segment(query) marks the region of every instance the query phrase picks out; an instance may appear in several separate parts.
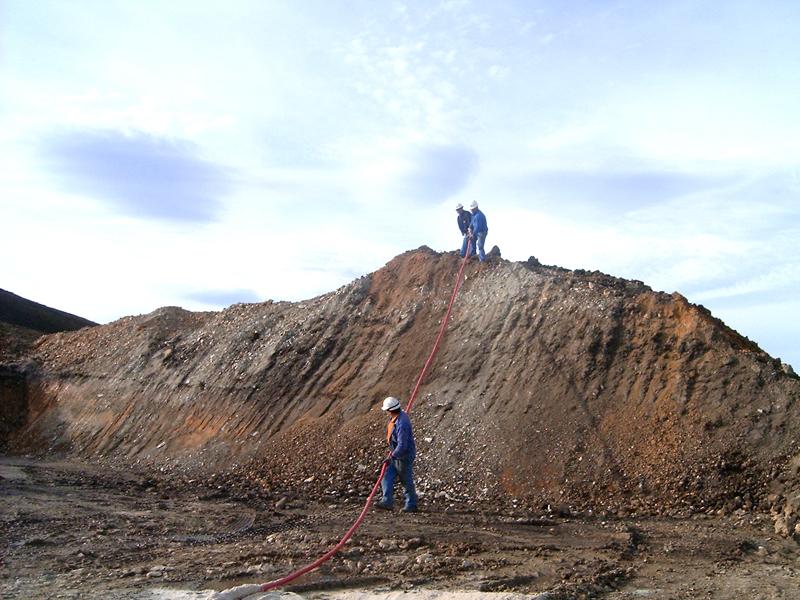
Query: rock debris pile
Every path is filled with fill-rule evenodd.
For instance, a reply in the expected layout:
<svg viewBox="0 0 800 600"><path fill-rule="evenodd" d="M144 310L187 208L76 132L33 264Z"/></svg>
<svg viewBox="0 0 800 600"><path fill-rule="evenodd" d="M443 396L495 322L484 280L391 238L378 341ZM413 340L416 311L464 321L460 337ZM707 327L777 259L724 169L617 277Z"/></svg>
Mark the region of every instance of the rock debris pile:
<svg viewBox="0 0 800 600"><path fill-rule="evenodd" d="M440 351L412 413L418 445L418 483L424 502L455 510L492 503L566 514L577 511L623 516L634 514L729 514L735 511L772 511L781 534L796 535L800 500L793 486L800 463L800 381L786 366L682 296L655 292L640 282L541 265L535 258L515 264L495 256L483 264L471 263ZM436 336L460 264L458 255L421 248L398 256L381 269L328 294L305 301L238 304L220 312L192 313L173 306L106 325L41 337L25 358L28 418L4 440L16 452L47 454L57 452L189 477L210 475L282 494L284 504L311 497L334 504L360 503L373 484L383 452L384 415L376 408L385 395L408 396Z"/></svg>

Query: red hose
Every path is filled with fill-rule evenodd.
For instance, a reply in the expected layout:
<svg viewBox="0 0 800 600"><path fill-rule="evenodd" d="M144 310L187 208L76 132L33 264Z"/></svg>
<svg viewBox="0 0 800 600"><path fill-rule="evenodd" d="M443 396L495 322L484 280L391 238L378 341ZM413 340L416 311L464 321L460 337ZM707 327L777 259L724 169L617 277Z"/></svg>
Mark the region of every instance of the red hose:
<svg viewBox="0 0 800 600"><path fill-rule="evenodd" d="M370 507L388 464L384 462L377 479L359 515L352 525L337 544L313 562L279 579L262 584L260 588L261 593L286 585L301 576L314 570L327 561L343 547L361 525ZM461 264L447 310L432 350L418 378L406 407L406 412L410 412L425 375L433 360L445 332L456 297L461 285L461 277L470 254L471 242L471 237L467 244L466 252Z"/></svg>
<svg viewBox="0 0 800 600"><path fill-rule="evenodd" d="M379 476L371 491L361 512L353 524L338 543L315 561L284 577L261 585L260 591L263 592L283 586L297 578L317 568L332 557L352 536L359 527L365 518L373 498L377 491L384 473L387 467L386 462L382 466Z"/></svg>
<svg viewBox="0 0 800 600"><path fill-rule="evenodd" d="M446 329L456 297L461 285L461 278L467 261L469 257L472 241L469 237L464 258L457 276L456 281L445 316L442 321L441 327L431 352L419 376L416 384L407 403L406 412L410 412L413 407L416 397L424 377L436 354Z"/></svg>

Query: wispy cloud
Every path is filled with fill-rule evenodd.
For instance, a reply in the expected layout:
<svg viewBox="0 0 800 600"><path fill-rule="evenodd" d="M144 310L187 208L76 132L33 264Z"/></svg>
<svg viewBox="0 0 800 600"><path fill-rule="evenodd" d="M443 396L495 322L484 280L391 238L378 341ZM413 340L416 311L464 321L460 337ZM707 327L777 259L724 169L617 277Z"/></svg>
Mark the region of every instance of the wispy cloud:
<svg viewBox="0 0 800 600"><path fill-rule="evenodd" d="M138 217L183 222L208 222L217 218L223 196L231 189L232 180L229 173L220 166L202 159L196 145L188 142L165 139L142 133L127 134L119 131L102 130L98 131L67 131L46 136L41 143L41 154L58 183L67 191L87 195L111 205L122 213Z"/></svg>
<svg viewBox="0 0 800 600"><path fill-rule="evenodd" d="M679 290L692 300L716 307L765 304L770 293L778 300L797 294L800 277L800 256L797 249L797 240L800 235L800 189L791 173L777 172L752 176L726 177L727 185L686 194L627 214L615 228L619 235L629 237L635 250L626 260L618 253L613 270L624 273L640 273L640 277L660 288Z"/></svg>
<svg viewBox="0 0 800 600"><path fill-rule="evenodd" d="M427 145L411 149L407 169L400 175L397 186L401 194L410 200L429 202L440 202L462 191L476 172L479 165L478 154L470 147L459 145Z"/></svg>
<svg viewBox="0 0 800 600"><path fill-rule="evenodd" d="M779 298L786 318L773 322L774 339L798 340L798 328L787 324L797 307L800 224L800 121L797 101L796 30L800 4L771 2L769 10L745 3L668 3L664 6L605 3L435 1L431 2L311 3L236 1L224 14L192 2L172 2L155 12L141 3L109 2L88 6L43 0L11 3L0 24L4 46L0 155L4 166L0 220L9 223L0 245L20 246L36 229L46 241L23 264L7 266L7 286L21 290L44 283L30 274L46 273L57 306L69 287L67 266L81 260L87 273L103 274L76 291L71 311L100 320L185 300L198 309L257 298L297 299L327 291L378 267L399 252L425 243L440 250L459 243L451 204L478 199L490 222L489 242L514 261L534 254L548 264L598 269L680 293L732 318L750 336L760 340L763 321L775 313L769 298ZM163 261L163 247L178 242L182 260ZM237 43L216 43L222 30ZM93 309L81 310L78 292Z"/></svg>
<svg viewBox="0 0 800 600"><path fill-rule="evenodd" d="M607 170L573 170L563 169L533 172L522 176L520 183L528 188L537 206L555 214L580 212L585 216L590 213L594 215L614 218L624 213L664 202L689 193L694 193L720 186L720 178L671 171L651 170L615 172Z"/></svg>

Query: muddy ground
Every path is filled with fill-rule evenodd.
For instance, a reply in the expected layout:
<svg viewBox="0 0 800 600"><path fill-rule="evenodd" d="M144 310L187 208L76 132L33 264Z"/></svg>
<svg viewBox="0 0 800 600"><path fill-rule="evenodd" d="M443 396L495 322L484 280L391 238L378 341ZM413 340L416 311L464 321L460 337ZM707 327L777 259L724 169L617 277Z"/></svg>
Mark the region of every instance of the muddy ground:
<svg viewBox="0 0 800 600"><path fill-rule="evenodd" d="M344 551L288 589L308 598L366 597L354 591L370 590L375 598L395 597L402 590L510 592L543 598L800 598L800 545L774 535L770 516L740 511L730 516L696 515L690 518L607 518L482 510L428 510L424 510L416 515L372 511ZM279 491L163 479L91 465L7 457L0 459L0 546L4 550L0 567L0 598L163 598L167 590L210 590L272 580L316 558L336 543L358 514L363 499L353 498L337 503L321 504L283 496Z"/></svg>

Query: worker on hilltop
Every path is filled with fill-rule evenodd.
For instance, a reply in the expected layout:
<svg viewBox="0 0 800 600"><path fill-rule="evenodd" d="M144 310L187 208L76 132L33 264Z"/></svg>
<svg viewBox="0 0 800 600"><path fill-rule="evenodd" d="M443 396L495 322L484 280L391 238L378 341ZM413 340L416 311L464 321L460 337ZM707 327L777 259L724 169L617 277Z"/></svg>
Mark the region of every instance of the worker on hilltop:
<svg viewBox="0 0 800 600"><path fill-rule="evenodd" d="M482 263L486 258L484 246L486 237L488 233L488 227L486 218L482 211L479 210L477 201L473 201L470 206L470 210L472 214L469 230L469 234L472 238L472 248L470 256L475 256L476 250ZM463 247L466 248L466 240ZM462 250L462 256L465 254Z"/></svg>
<svg viewBox="0 0 800 600"><path fill-rule="evenodd" d="M472 217L472 215L465 209L461 203L456 204L456 210L458 214L457 219L457 223L462 236L462 241L461 256L464 257L466 250L469 229Z"/></svg>
<svg viewBox="0 0 800 600"><path fill-rule="evenodd" d="M384 461L386 466L381 483L382 497L380 501L376 503L377 507L389 510L393 508L394 500L393 496L395 479L399 476L404 492L405 503L402 511L407 512L416 512L418 500L413 480L413 464L416 453L414 438L410 419L407 414L402 410L400 401L396 398L390 396L383 401L382 410L389 413L390 419L387 428L387 440L391 454Z"/></svg>

